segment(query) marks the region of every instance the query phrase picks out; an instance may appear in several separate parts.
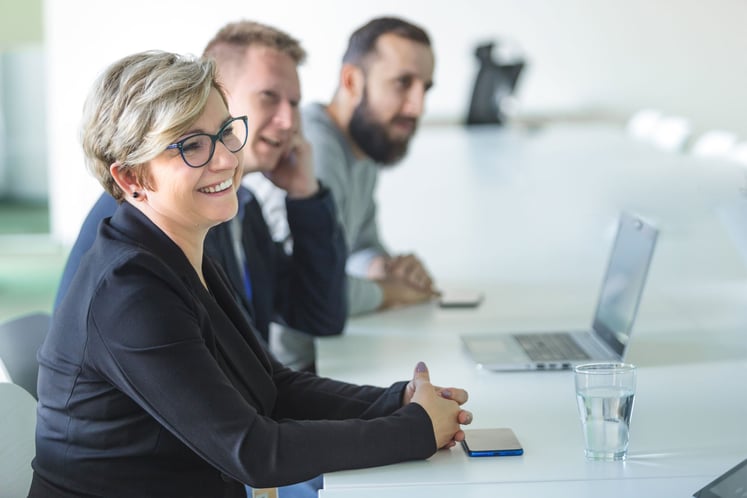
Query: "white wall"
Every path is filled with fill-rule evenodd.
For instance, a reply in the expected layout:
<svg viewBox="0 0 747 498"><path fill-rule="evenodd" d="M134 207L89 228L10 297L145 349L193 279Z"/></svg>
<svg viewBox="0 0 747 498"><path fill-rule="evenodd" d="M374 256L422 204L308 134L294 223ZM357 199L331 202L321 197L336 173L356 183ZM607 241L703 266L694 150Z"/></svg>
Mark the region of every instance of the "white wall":
<svg viewBox="0 0 747 498"><path fill-rule="evenodd" d="M220 26L233 19L248 18L276 25L299 37L311 56L301 72L305 100L326 100L332 93L342 51L350 31L375 15L398 14L424 25L432 36L437 56L436 85L429 98L426 121L459 121L465 114L476 68L472 50L482 40L504 38L519 44L526 53L530 64L521 85L519 95L524 113L558 113L603 111L624 116L641 107L654 107L691 117L697 128L718 127L735 129L747 137L747 122L742 118L741 105L747 101L747 38L742 33L747 7L745 0L477 0L457 2L437 0L381 0L367 3L339 0L252 2L237 0L182 0L110 2L98 0L45 0L45 31L48 67L50 197L53 235L65 242L72 242L84 215L100 190L84 169L77 137L82 100L96 75L115 59L136 51L156 48L179 52L200 53L204 44Z"/></svg>

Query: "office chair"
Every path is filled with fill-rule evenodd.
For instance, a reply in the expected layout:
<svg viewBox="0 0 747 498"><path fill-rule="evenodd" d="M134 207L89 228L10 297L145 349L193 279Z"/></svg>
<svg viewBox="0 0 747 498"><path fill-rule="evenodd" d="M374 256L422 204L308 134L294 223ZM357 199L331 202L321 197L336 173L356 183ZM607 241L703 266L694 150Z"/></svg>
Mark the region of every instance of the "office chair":
<svg viewBox="0 0 747 498"><path fill-rule="evenodd" d="M693 156L703 157L726 158L730 155L735 147L738 138L736 133L724 130L709 130L700 135L693 143L690 152Z"/></svg>
<svg viewBox="0 0 747 498"><path fill-rule="evenodd" d="M662 149L672 151L682 151L686 144L692 133L692 127L688 119L680 116L663 116L656 124L651 137L651 142L656 146Z"/></svg>
<svg viewBox="0 0 747 498"><path fill-rule="evenodd" d="M730 152L728 156L729 159L738 163L747 169L747 141L743 141L735 144Z"/></svg>
<svg viewBox="0 0 747 498"><path fill-rule="evenodd" d="M36 354L44 339L49 329L51 317L48 313L38 312L17 317L0 324L0 357L13 383L20 386L30 393L33 397L37 399L37 389L38 365Z"/></svg>
<svg viewBox="0 0 747 498"><path fill-rule="evenodd" d="M493 59L492 52L495 44L490 42L478 46L475 51L475 55L479 61L480 67L475 80L466 122L467 125L493 124L504 125L507 119L506 112L511 105L519 77L525 66L525 62L521 60L505 61L497 62Z"/></svg>
<svg viewBox="0 0 747 498"><path fill-rule="evenodd" d="M664 150L677 151L683 150L692 133L692 128L689 120L680 116L669 116L656 109L641 109L633 114L626 124L627 133L633 138L644 141Z"/></svg>
<svg viewBox="0 0 747 498"><path fill-rule="evenodd" d="M27 391L15 384L9 383L0 383L0 429L0 498L27 496L32 478L31 462L35 454L36 401Z"/></svg>
<svg viewBox="0 0 747 498"><path fill-rule="evenodd" d="M659 122L663 116L661 112L655 109L642 109L635 112L628 121L626 125L627 133L632 137L639 140L650 141Z"/></svg>

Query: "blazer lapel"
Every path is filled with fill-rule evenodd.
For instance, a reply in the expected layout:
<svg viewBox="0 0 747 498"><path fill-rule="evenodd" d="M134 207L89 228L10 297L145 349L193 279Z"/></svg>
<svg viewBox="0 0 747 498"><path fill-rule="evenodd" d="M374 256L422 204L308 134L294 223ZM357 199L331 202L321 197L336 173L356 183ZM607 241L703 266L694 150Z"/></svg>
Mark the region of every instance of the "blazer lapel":
<svg viewBox="0 0 747 498"><path fill-rule="evenodd" d="M225 282L225 275L207 259L203 265L204 275L214 297L205 301L211 316L216 318L211 325L215 331L216 345L220 353L222 367L234 385L245 397L250 396L258 405L262 413L270 414L273 409L277 393L272 376L272 366L265 350L258 340L253 326L245 320L242 312Z"/></svg>
<svg viewBox="0 0 747 498"><path fill-rule="evenodd" d="M209 329L205 330L206 344L213 352L222 369L237 390L263 414L270 414L274 407L277 391L273 381L271 363L264 349L255 336L256 332L237 301L235 294L231 289L228 278L209 256L203 259L203 273L214 298L205 290L182 250L142 213L125 202L121 204L109 222L102 223L100 229L108 232L108 237L115 240L126 239L138 245L147 240L147 249L167 261L176 274L190 289L195 299L204 306L210 318Z"/></svg>

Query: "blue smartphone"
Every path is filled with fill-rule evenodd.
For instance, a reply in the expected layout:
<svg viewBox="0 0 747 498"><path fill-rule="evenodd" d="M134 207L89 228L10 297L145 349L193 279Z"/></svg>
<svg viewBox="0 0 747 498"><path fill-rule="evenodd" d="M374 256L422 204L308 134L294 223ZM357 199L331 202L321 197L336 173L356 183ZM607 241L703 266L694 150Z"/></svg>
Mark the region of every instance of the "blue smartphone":
<svg viewBox="0 0 747 498"><path fill-rule="evenodd" d="M465 439L461 442L466 453L471 457L500 456L514 456L523 454L523 449L514 432L509 428L494 428L490 429L475 429L465 430Z"/></svg>

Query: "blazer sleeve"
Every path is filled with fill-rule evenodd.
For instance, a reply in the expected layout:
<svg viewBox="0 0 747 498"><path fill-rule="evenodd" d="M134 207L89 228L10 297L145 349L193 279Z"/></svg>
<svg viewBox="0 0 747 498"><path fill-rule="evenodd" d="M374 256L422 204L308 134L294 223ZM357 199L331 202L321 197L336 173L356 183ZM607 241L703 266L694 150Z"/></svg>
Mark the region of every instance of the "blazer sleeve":
<svg viewBox="0 0 747 498"><path fill-rule="evenodd" d="M301 418L313 420L325 419L336 420L348 418L357 418L368 419L390 415L401 407L406 381L396 382L386 389L372 386L360 386L317 376L309 373L292 370L275 361L273 378L278 390L274 414L276 419L291 418Z"/></svg>
<svg viewBox="0 0 747 498"><path fill-rule="evenodd" d="M315 336L328 336L342 333L347 317L346 275L345 270L347 251L343 232L337 220L335 203L330 191L323 185L317 195L307 199L286 199L288 221L293 239L292 255L287 254L281 244L276 243L279 280L283 283L277 287L275 309L280 310L286 324Z"/></svg>
<svg viewBox="0 0 747 498"><path fill-rule="evenodd" d="M223 372L211 351L205 331L210 331L214 320L204 312L199 299L190 294L177 276L151 258L140 255L102 281L91 304L88 321L89 334L88 355L95 369L192 450L227 475L255 487L278 486L306 480L325 472L374 466L427 457L436 451L432 425L424 409L415 403L397 409L388 416L366 419L322 420L280 419L262 410L262 403L253 401L242 395ZM317 384L312 392L321 391L319 397L309 394L299 402L335 404L334 412L343 418L361 408L392 407L391 393L402 387L387 391L364 388L355 396L362 404L353 409L337 398L357 390L353 386L337 385L319 387L328 381L307 377L294 389L287 385L293 378L282 370L273 381L280 394L280 409L307 384ZM263 379L247 376L247 383L260 383ZM319 414L325 410L309 407L310 415ZM246 362L260 362L257 358L247 356ZM293 412L299 416L304 413L297 407Z"/></svg>
<svg viewBox="0 0 747 498"><path fill-rule="evenodd" d="M92 246L96 237L99 225L102 220L113 215L117 208L117 202L109 193L103 192L86 217L82 225L77 238L69 254L58 288L54 304L54 310L58 307L64 297L79 266L83 256Z"/></svg>

